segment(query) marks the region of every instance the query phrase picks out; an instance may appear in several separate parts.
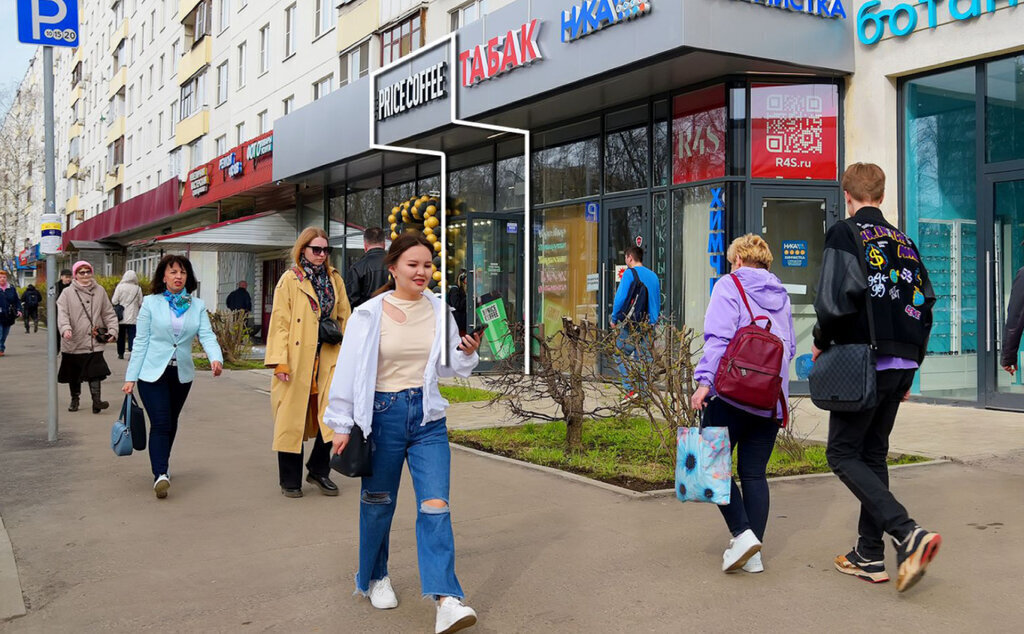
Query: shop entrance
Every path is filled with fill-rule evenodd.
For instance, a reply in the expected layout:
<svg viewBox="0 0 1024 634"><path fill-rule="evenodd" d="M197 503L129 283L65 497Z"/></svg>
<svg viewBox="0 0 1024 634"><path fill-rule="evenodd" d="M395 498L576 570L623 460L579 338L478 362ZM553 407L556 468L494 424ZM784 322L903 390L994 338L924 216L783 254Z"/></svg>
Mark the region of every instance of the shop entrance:
<svg viewBox="0 0 1024 634"><path fill-rule="evenodd" d="M752 190L750 215L748 225L754 232L758 229L768 244L774 258L772 270L788 291L792 307L797 351L790 371L791 393L806 394L808 389L806 382L811 363L812 332L816 319L813 305L823 255L826 229L841 218L838 189L832 188L812 188L788 186L754 186Z"/></svg>
<svg viewBox="0 0 1024 634"><path fill-rule="evenodd" d="M625 259L625 250L631 246L639 246L645 250L644 264L650 267L651 253L651 222L647 196L606 201L600 220L602 240L601 315L601 327L609 328L616 289L626 270Z"/></svg>
<svg viewBox="0 0 1024 634"><path fill-rule="evenodd" d="M452 222L453 225L464 223L467 228L466 244L467 288L466 322L470 329L478 323L475 309L478 299L489 294L496 294L503 299L507 316L510 323L520 322L522 309L520 293L524 283L522 278L524 261L523 234L525 228L521 214L491 215ZM479 349L480 369L485 371L493 367L495 359L485 336Z"/></svg>
<svg viewBox="0 0 1024 634"><path fill-rule="evenodd" d="M261 338L266 342L269 329L274 297L274 292L278 282L281 277L289 267L289 261L280 259L278 260L265 260L262 264L262 310Z"/></svg>
<svg viewBox="0 0 1024 634"><path fill-rule="evenodd" d="M1019 370L1024 357L1019 350L1012 355L1019 371L1012 376L1002 368L1001 358L1004 345L1003 339L1011 288L1017 272L1024 264L1024 170L986 175L983 195L984 199L983 210L992 210L993 222L984 224L992 230L980 237L979 254L984 250L986 267L984 285L986 289L984 322L986 343L981 348L978 375L984 379L979 391L985 395L985 407L1024 410L1024 381Z"/></svg>

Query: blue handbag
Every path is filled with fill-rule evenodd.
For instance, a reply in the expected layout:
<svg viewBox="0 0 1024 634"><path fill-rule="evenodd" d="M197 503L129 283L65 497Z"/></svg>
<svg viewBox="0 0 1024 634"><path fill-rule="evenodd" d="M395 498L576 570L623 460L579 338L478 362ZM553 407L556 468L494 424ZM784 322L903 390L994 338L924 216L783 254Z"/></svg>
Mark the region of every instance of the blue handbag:
<svg viewBox="0 0 1024 634"><path fill-rule="evenodd" d="M133 448L131 425L132 412L133 408L130 394L125 396L125 405L121 410L121 415L118 420L114 423L111 432L111 448L117 456L127 456L132 454Z"/></svg>
<svg viewBox="0 0 1024 634"><path fill-rule="evenodd" d="M728 506L731 495L731 446L727 427L701 427L682 427L677 430L677 454L675 476L676 497L682 502L702 502Z"/></svg>

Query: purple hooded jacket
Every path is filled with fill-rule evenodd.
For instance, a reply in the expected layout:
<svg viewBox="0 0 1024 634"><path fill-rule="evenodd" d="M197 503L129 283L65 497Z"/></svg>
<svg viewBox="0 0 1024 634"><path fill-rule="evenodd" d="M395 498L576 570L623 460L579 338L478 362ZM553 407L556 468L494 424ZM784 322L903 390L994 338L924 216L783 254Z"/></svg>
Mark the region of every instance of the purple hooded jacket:
<svg viewBox="0 0 1024 634"><path fill-rule="evenodd" d="M703 355L695 369L695 378L699 384L711 387L711 394L715 395L714 380L720 360L738 329L749 324L751 320L733 280L727 274L715 283L705 317ZM768 270L744 266L732 272L740 279L754 315L767 315L771 321L771 332L782 340L785 347L783 365L780 372L784 394L788 402L789 386L789 366L796 352L792 313L789 297L778 278ZM782 416L781 405L777 407L775 412L748 407L721 397L725 401L742 410L763 417ZM763 319L758 325L764 325Z"/></svg>

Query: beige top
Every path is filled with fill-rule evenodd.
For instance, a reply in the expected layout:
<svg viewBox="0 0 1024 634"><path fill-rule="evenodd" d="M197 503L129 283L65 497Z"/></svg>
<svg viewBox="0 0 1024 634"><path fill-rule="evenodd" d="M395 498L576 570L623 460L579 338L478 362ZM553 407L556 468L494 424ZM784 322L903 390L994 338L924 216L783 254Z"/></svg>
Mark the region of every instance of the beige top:
<svg viewBox="0 0 1024 634"><path fill-rule="evenodd" d="M423 388L424 376L434 339L436 322L435 311L429 300L424 297L414 300L402 300L390 295L382 301L405 315L404 323L399 323L389 313L389 308L386 304L382 311L380 341L378 357L378 369L375 390L383 392L396 392L412 388Z"/></svg>

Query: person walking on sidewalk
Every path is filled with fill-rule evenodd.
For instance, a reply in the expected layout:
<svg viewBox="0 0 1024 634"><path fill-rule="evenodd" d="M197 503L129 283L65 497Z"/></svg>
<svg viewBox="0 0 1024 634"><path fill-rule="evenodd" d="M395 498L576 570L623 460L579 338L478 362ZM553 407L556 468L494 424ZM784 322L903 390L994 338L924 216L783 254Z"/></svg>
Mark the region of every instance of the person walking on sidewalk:
<svg viewBox="0 0 1024 634"><path fill-rule="evenodd" d="M388 273L384 264L385 254L385 234L383 229L379 227L370 227L365 230L363 238L364 255L350 266L345 277L345 282L351 307L354 309L369 299L375 291L385 284L388 278Z"/></svg>
<svg viewBox="0 0 1024 634"><path fill-rule="evenodd" d="M137 387L150 422L149 453L154 482L153 488L157 498L166 498L170 485L169 460L178 427L179 418L196 374L192 354L192 342L197 336L209 360L213 376L220 376L223 366L223 357L203 300L192 295L199 286L190 261L182 255L165 255L157 265L151 284L151 294L145 298L138 315L136 336L122 391L131 395Z"/></svg>
<svg viewBox="0 0 1024 634"><path fill-rule="evenodd" d="M334 430L333 451L340 454L349 442L351 429L357 424L372 447L372 476L361 479L359 566L356 576L356 593L367 597L377 609L395 608L398 602L388 575L389 537L403 466L407 461L419 508L415 528L422 596L432 596L437 603L435 626L436 633L456 631L476 624L476 612L463 603L464 593L455 574L455 551L449 502L450 458L445 413L448 404L439 393L438 377L456 376L468 377L479 361L477 353L481 335L460 337L449 307L427 290L432 268L433 248L420 233L404 233L393 242L384 261L392 278L379 293L355 310L349 323L338 363L348 371L334 375L324 420ZM442 348L447 348L448 365L442 365Z"/></svg>
<svg viewBox="0 0 1024 634"><path fill-rule="evenodd" d="M1021 339L1024 332L1024 266L1017 271L1012 284L1010 296L1007 305L1007 311L1005 324L1003 332L1002 345L1000 357L1000 366L1013 377L1018 368L1018 356Z"/></svg>
<svg viewBox="0 0 1024 634"><path fill-rule="evenodd" d="M92 400L92 412L97 414L110 405L101 399L101 383L111 373L103 355L103 348L105 344L113 341L117 326L117 317L104 288L94 280L92 267L87 261L77 261L72 268L74 280L71 287L57 299L57 329L61 336L61 363L58 373L58 382L69 384L71 399L68 411L77 411L79 407L82 381L88 383Z"/></svg>
<svg viewBox="0 0 1024 634"><path fill-rule="evenodd" d="M620 328L616 345L624 356L636 358L640 355L649 355L649 340L643 333L648 324L653 325L657 323L660 311L660 282L656 273L642 265L644 252L640 246L630 246L625 251L625 263L627 268L622 277L615 295L611 317L611 326ZM623 389L626 395L622 402L629 402L637 396L634 387L628 379L625 364L620 361L618 367Z"/></svg>
<svg viewBox="0 0 1024 634"><path fill-rule="evenodd" d="M42 299L42 295L33 284L29 284L23 292L21 298L23 309L26 333L30 333L30 324L34 325L34 332L38 332L39 314L39 309Z"/></svg>
<svg viewBox="0 0 1024 634"><path fill-rule="evenodd" d="M137 328L137 318L143 302L143 292L139 284L136 272L132 270L126 270L114 291L112 301L116 311L119 305L121 309L119 319L117 346L118 359L123 359L125 350L132 351Z"/></svg>
<svg viewBox="0 0 1024 634"><path fill-rule="evenodd" d="M919 580L941 544L940 534L919 527L889 489L887 462L889 439L901 401L907 400L918 365L923 362L932 322L932 308L936 298L918 249L912 240L887 221L879 208L884 198L885 174L876 164L853 163L841 179L849 218L828 229L814 307L817 315L812 352L813 360L834 344L871 344L873 327L876 353L876 404L860 412L831 412L826 455L830 468L861 502L857 544L849 553L835 557L836 570L875 583L890 579L884 568L883 532L892 535L898 562L897 590L903 592ZM867 279L859 261L866 261Z"/></svg>
<svg viewBox="0 0 1024 634"><path fill-rule="evenodd" d="M8 281L8 272L0 269L0 357L5 354L7 338L12 327L22 313L22 305L16 289Z"/></svg>
<svg viewBox="0 0 1024 634"><path fill-rule="evenodd" d="M784 414L781 403L773 410L761 410L732 401L714 392L715 376L722 357L739 329L751 323L750 315L767 315L770 321L770 332L782 340L785 350L780 374L784 400L788 401L789 365L796 351L791 306L788 295L778 278L770 272L773 256L767 244L760 236L748 234L733 240L726 253L735 280L723 278L714 285L705 318L703 354L694 372L698 386L691 398L692 409L704 409L704 426L728 427L730 443L736 452L736 467L743 493L734 479L731 485L730 504L719 507L732 536L729 546L723 556L723 571L730 572L740 569L754 574L764 570L760 549L764 538L769 512L769 492L766 470Z"/></svg>
<svg viewBox="0 0 1024 634"><path fill-rule="evenodd" d="M304 441L313 438L314 442L307 465L306 481L319 488L323 495L337 496L340 490L330 478L330 444L334 431L322 423L328 399L321 397L331 384L337 366L340 341L325 341L325 329L332 320L335 333L343 332L350 314L345 284L341 276L328 262L330 252L326 232L321 228L309 227L301 233L292 250L293 267L282 275L276 286L267 339L265 365L275 370L271 385L271 405L274 422L273 450L278 454L279 482L283 495L292 498L302 497L302 458Z"/></svg>

